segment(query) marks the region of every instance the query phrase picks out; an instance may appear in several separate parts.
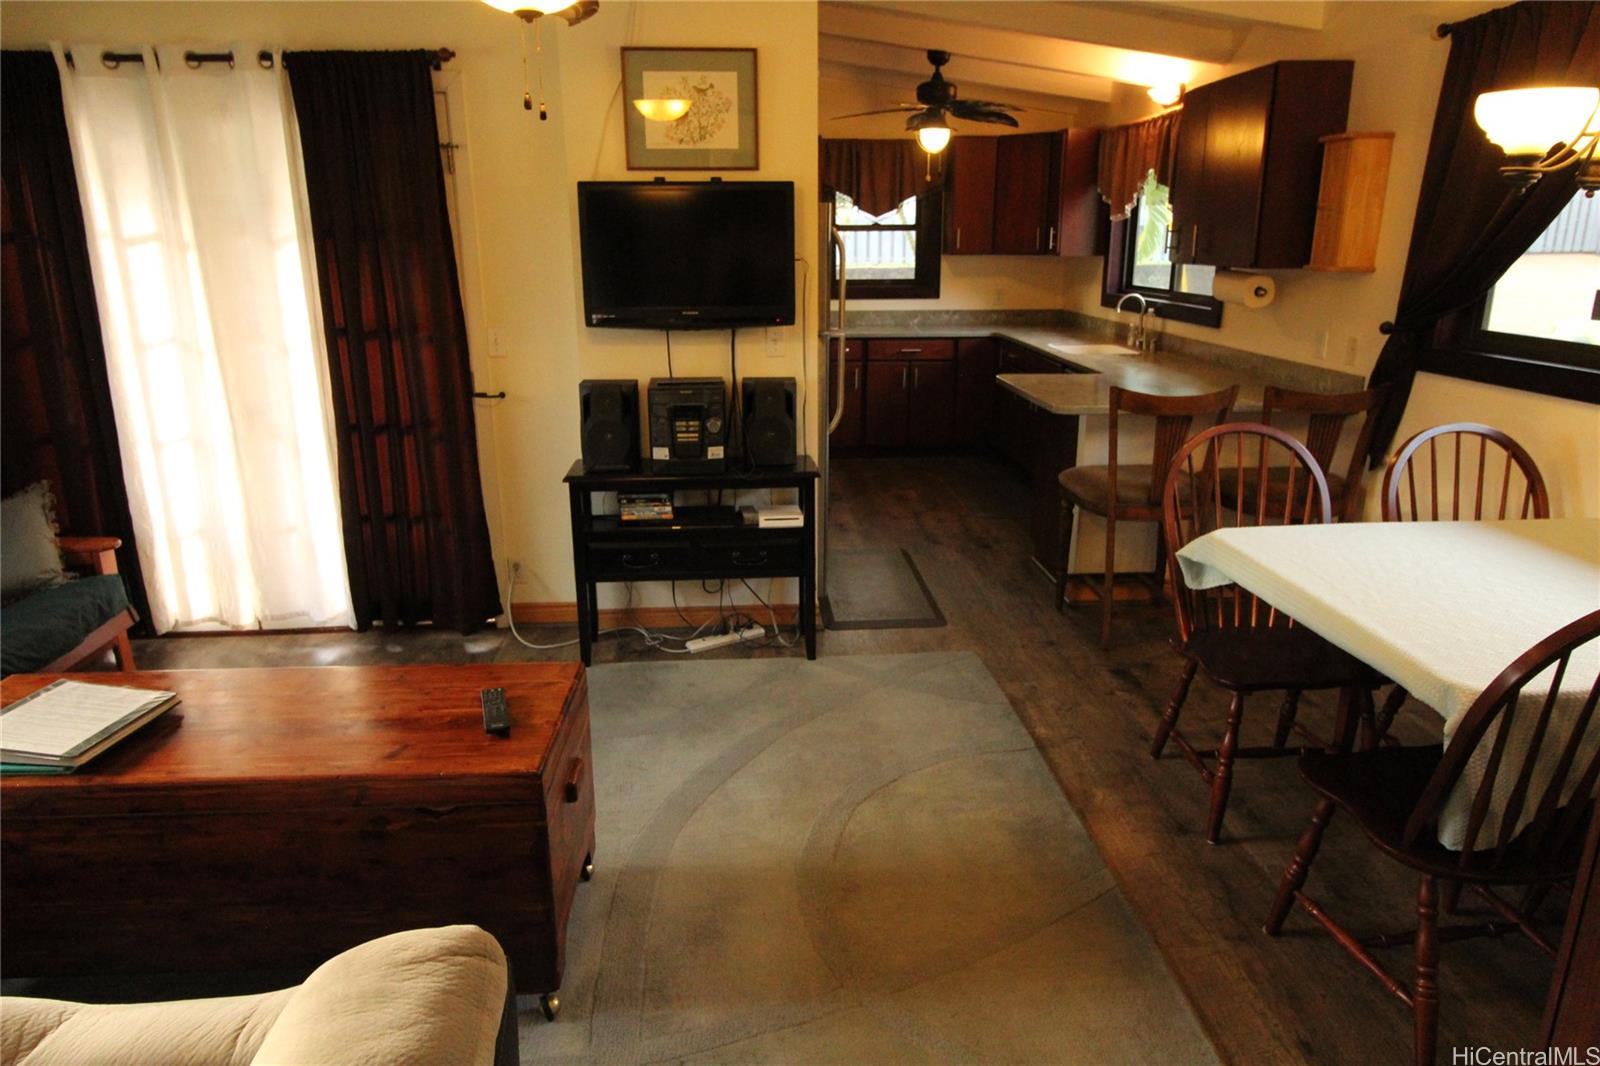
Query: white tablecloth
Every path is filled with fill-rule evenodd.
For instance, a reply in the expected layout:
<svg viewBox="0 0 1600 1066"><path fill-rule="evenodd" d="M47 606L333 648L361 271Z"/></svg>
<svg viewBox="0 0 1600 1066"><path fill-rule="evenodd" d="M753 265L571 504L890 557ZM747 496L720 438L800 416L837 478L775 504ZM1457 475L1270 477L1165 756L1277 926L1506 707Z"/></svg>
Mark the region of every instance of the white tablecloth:
<svg viewBox="0 0 1600 1066"><path fill-rule="evenodd" d="M1494 522L1356 523L1326 526L1262 527L1219 530L1195 540L1177 553L1184 580L1192 589L1237 583L1389 677L1442 716L1447 743L1465 711L1511 661L1552 632L1600 606L1600 518ZM1560 712L1585 698L1600 666L1599 641L1574 658L1562 688ZM1465 829L1467 790L1461 786L1441 819L1440 840L1459 848ZM1482 780L1481 765L1462 782L1470 787ZM1590 744L1600 744L1600 729L1590 729ZM1526 692L1529 699L1544 695L1534 685ZM1495 830L1492 816L1479 843ZM1487 756L1482 745L1474 764Z"/></svg>

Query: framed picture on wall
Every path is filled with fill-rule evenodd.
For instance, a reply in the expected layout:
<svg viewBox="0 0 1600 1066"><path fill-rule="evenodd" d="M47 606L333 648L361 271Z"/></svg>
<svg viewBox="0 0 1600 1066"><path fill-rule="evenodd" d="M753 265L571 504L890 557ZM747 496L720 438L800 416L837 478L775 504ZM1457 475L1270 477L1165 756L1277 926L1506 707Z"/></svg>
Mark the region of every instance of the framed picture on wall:
<svg viewBox="0 0 1600 1066"><path fill-rule="evenodd" d="M622 56L627 167L633 170L736 170L758 168L757 56L755 48L693 48L623 47ZM635 101L688 101L680 117L667 117L684 105L637 105Z"/></svg>

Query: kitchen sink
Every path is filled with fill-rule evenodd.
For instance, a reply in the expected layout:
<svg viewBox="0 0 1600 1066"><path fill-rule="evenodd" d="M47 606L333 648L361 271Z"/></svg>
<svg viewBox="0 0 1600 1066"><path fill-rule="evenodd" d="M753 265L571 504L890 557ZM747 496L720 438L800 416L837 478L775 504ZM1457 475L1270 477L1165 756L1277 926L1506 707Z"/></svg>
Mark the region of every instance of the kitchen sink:
<svg viewBox="0 0 1600 1066"><path fill-rule="evenodd" d="M1048 342L1048 348L1066 355L1108 356L1113 355L1139 355L1136 349L1114 344L1075 342Z"/></svg>

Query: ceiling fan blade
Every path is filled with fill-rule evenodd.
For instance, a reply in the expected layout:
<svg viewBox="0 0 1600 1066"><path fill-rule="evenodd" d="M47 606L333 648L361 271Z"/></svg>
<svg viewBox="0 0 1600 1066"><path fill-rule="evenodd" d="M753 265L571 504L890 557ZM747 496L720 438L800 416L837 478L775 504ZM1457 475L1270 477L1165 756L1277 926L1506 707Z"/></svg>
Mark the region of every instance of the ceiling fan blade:
<svg viewBox="0 0 1600 1066"><path fill-rule="evenodd" d="M829 121L885 114L896 114L924 110L920 105L903 104L888 108L854 113L832 117Z"/></svg>
<svg viewBox="0 0 1600 1066"><path fill-rule="evenodd" d="M948 105L951 112L959 117L964 110L983 111L1007 111L1016 112L1028 110L1018 106L999 102L976 99L958 99L953 101Z"/></svg>
<svg viewBox="0 0 1600 1066"><path fill-rule="evenodd" d="M1007 125L1014 128L1019 126L1017 119L1011 115L1003 112L993 111L977 111L969 114L957 114L956 117L968 121Z"/></svg>

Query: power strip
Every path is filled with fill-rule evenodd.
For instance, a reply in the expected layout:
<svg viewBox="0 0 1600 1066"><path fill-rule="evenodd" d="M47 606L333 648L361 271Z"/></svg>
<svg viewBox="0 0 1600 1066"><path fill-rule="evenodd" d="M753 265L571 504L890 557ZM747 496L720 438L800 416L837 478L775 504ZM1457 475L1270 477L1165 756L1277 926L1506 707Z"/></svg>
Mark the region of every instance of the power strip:
<svg viewBox="0 0 1600 1066"><path fill-rule="evenodd" d="M762 639L767 635L764 626L752 623L741 629L731 633L710 635L689 640L685 644L685 648L693 654L747 641Z"/></svg>

